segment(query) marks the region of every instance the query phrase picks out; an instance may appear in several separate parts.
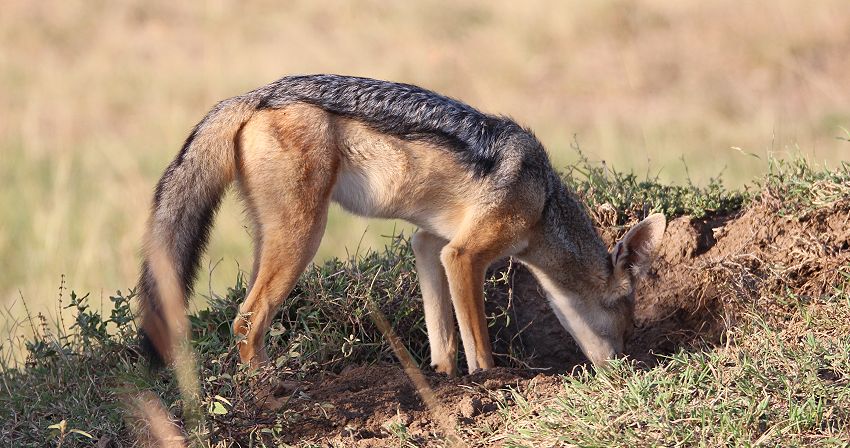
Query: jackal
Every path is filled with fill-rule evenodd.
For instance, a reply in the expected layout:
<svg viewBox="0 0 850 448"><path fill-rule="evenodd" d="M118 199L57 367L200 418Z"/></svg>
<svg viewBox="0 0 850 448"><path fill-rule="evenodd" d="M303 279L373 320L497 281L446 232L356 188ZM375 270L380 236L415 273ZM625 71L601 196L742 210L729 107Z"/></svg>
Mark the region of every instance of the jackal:
<svg viewBox="0 0 850 448"><path fill-rule="evenodd" d="M665 216L656 213L635 225L610 253L594 228L585 209L552 168L545 149L533 134L506 117L487 115L463 103L416 86L348 76L289 76L247 93L218 103L192 131L156 186L139 288L143 315L142 330L159 356L169 360L168 330L151 261L151 246L164 248L176 280L188 296L218 206L227 186L235 180L254 226L255 259L248 294L233 325L233 332L244 336L238 350L242 361L256 366L268 361L263 338L277 309L314 256L322 238L331 200L356 215L403 219L419 227L412 240L423 299L432 366L439 372L456 375L457 322L469 372L494 366L485 318L483 288L485 269L497 259L512 256L530 269L544 288L554 312L592 363L599 364L621 353L632 326L635 284L646 271L665 229Z"/></svg>

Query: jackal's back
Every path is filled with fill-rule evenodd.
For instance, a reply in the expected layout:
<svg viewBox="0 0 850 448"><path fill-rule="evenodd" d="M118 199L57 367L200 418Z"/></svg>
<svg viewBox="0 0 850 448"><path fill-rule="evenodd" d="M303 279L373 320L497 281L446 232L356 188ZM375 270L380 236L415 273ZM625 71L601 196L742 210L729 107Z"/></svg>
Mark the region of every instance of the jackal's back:
<svg viewBox="0 0 850 448"><path fill-rule="evenodd" d="M308 75L304 76L288 76L250 93L258 99L258 109L278 109L297 102L312 104L330 112L360 121L378 131L406 140L429 141L453 151L458 159L478 176L488 175L498 167L504 156L501 143L512 135L529 133L510 119L487 114L459 101L413 85L356 77L336 75Z"/></svg>

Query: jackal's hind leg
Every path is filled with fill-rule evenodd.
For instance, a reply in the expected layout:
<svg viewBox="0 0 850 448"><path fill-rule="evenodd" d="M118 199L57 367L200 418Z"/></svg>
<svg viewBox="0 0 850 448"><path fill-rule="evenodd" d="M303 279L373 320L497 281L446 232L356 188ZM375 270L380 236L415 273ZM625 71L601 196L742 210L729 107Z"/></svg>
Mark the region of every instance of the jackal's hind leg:
<svg viewBox="0 0 850 448"><path fill-rule="evenodd" d="M278 307L291 291L300 275L315 255L325 229L330 198L338 164L326 128L322 126L321 116L314 117L298 109L289 111L272 111L259 113L246 124L241 134L239 186L255 224L256 256L254 278L248 295L233 326L235 334L245 337L238 345L241 361L255 365L262 364L268 359L264 346L264 336Z"/></svg>
<svg viewBox="0 0 850 448"><path fill-rule="evenodd" d="M264 338L273 317L284 299L289 295L297 280L315 254L325 223L325 216L321 215L313 218L309 231L294 231L290 228L273 231L265 231L259 255L258 269L255 280L246 299L240 307L239 314L234 322L234 332L243 337L238 346L241 361L257 366L268 361L268 356L265 349Z"/></svg>
<svg viewBox="0 0 850 448"><path fill-rule="evenodd" d="M449 242L421 229L412 237L412 245L415 256L416 266L422 292L426 325L429 341L431 357L431 365L436 371L452 376L456 375L457 365L457 342L454 317L449 286L445 271L440 261L440 251Z"/></svg>

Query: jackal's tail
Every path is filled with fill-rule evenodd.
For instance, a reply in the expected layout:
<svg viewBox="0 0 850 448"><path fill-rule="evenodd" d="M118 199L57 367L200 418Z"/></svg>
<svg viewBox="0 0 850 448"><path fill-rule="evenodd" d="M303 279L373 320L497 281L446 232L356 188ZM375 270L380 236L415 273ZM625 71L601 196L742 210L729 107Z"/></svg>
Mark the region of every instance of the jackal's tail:
<svg viewBox="0 0 850 448"><path fill-rule="evenodd" d="M184 302L191 291L194 278L207 242L213 219L226 188L234 179L236 168L236 141L239 130L255 110L255 104L250 98L238 97L220 102L194 128L177 156L168 167L157 185L143 249L143 261L138 289L142 317L141 330L143 347L154 365L172 361L172 338L176 323L185 320ZM175 315L173 306L167 306L175 300L180 301Z"/></svg>

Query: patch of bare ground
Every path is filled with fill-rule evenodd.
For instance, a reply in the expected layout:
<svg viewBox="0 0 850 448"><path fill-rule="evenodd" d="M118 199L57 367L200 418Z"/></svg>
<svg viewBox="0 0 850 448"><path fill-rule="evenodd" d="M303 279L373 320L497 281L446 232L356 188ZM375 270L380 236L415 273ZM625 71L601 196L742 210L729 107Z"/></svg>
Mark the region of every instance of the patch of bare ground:
<svg viewBox="0 0 850 448"><path fill-rule="evenodd" d="M782 205L762 198L740 212L697 219L685 216L669 221L663 244L647 279L639 287L636 312L638 327L628 349L630 357L648 367L665 361L661 356L683 348L691 350L709 349L722 341L724 332L748 306L768 310L783 304L769 298L791 291L801 296L831 295L834 285L847 273L838 268L850 264L850 200L840 200L827 206L791 215L781 214ZM508 286L488 286L488 311L501 316L491 331L499 364L512 365L453 379L425 372L440 404L436 414L429 411L399 365L350 366L339 374L324 374L305 383L289 406L295 417L288 438L291 443L312 441L321 445L352 446L399 446L401 438L417 445L437 445L458 428L505 424L497 415L498 403L510 405L511 397L506 388L515 389L529 397L555 396L563 386L558 374L569 373L587 362L574 342L558 322L530 274L516 263L505 262L493 268L509 277ZM602 225L600 233L610 243L627 229Z"/></svg>

